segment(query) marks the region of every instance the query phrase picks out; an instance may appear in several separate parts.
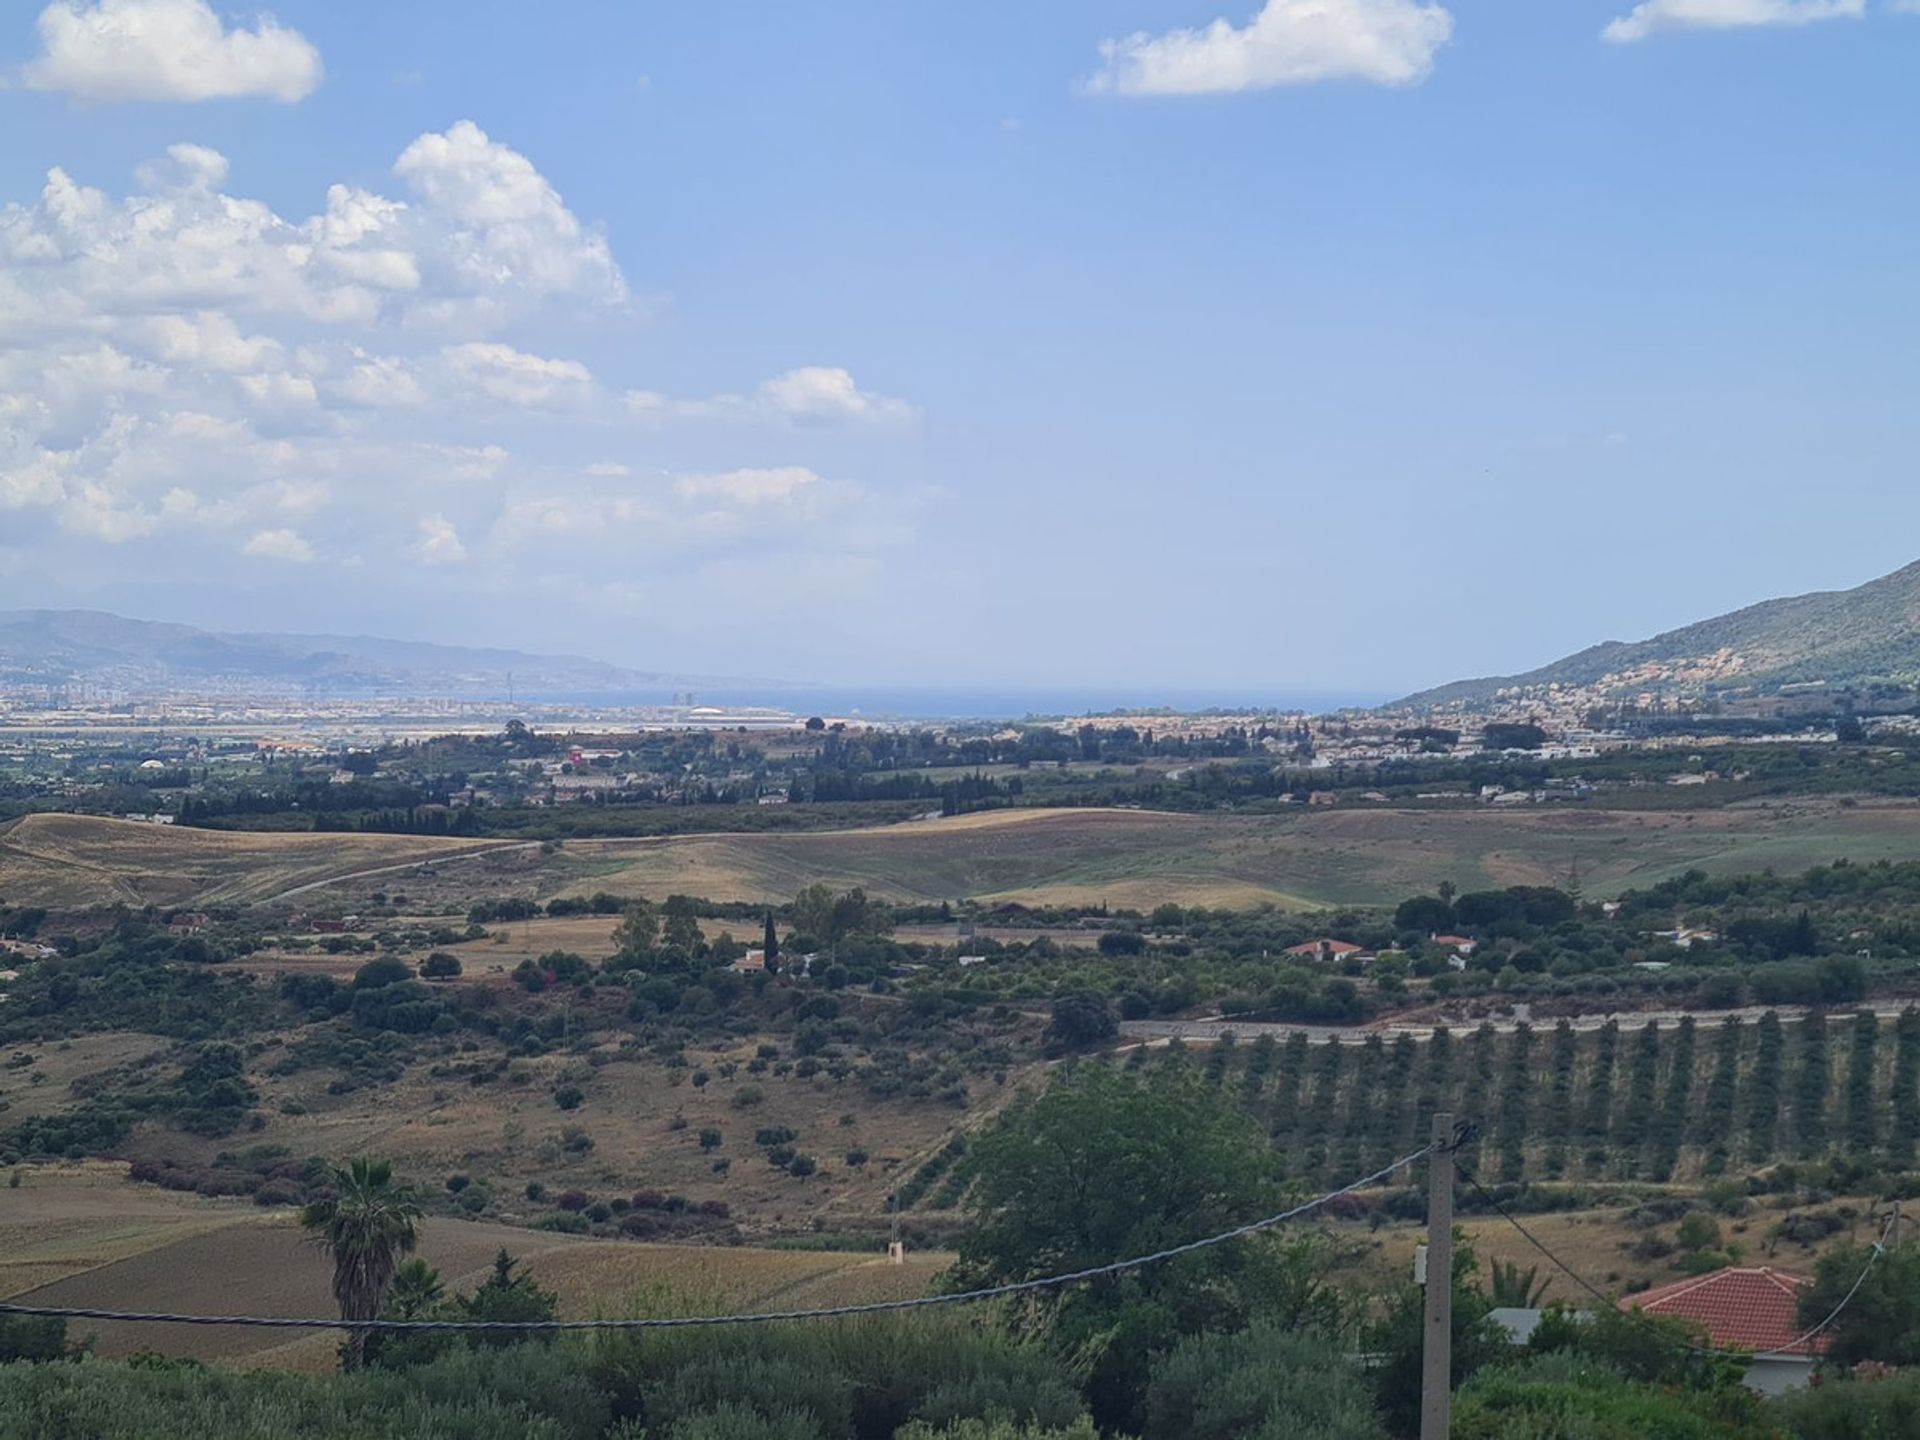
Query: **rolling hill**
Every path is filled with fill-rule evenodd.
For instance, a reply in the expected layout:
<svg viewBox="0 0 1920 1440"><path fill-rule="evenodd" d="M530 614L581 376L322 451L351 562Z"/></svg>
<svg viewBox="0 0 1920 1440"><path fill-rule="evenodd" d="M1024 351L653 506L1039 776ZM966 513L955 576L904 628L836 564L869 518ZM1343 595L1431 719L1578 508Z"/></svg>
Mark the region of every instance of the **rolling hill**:
<svg viewBox="0 0 1920 1440"><path fill-rule="evenodd" d="M136 620L96 611L35 610L0 612L0 683L63 686L81 682L126 689L178 690L213 684L316 694L391 693L458 696L503 694L511 684L522 695L665 691L707 681L634 670L573 656L536 655L510 650L469 648L359 636L212 632L185 625Z"/></svg>
<svg viewBox="0 0 1920 1440"><path fill-rule="evenodd" d="M1677 695L1814 682L1846 687L1883 679L1910 683L1920 678L1920 561L1848 591L1821 592L1767 601L1635 643L1607 641L1522 674L1459 681L1407 697L1396 704L1410 707L1471 706L1487 703L1502 691L1541 691L1553 686L1641 691Z"/></svg>

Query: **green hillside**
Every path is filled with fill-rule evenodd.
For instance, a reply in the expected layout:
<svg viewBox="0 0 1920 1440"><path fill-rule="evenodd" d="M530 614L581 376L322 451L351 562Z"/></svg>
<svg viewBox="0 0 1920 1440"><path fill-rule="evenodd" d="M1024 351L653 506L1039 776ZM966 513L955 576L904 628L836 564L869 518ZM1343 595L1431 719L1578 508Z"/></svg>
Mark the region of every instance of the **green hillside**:
<svg viewBox="0 0 1920 1440"><path fill-rule="evenodd" d="M1738 669L1717 680L1701 681L1693 688L1714 688L1715 684L1762 687L1814 680L1845 686L1872 680L1912 681L1920 677L1920 562L1853 589L1771 600L1634 643L1607 641L1527 673L1455 682L1408 697L1401 705L1426 706L1481 703L1503 689L1564 685L1591 686L1639 667L1708 661L1726 652L1737 658ZM1637 682L1634 689L1663 687Z"/></svg>

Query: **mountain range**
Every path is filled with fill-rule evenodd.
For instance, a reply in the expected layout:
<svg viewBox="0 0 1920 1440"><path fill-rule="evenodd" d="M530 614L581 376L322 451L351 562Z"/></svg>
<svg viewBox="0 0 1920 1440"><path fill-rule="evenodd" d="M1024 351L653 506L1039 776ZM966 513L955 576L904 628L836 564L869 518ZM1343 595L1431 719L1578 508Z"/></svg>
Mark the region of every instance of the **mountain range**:
<svg viewBox="0 0 1920 1440"><path fill-rule="evenodd" d="M397 694L456 698L505 696L510 687L521 696L574 696L599 693L652 694L703 683L696 679L634 670L573 656L536 655L512 650L460 647L359 636L213 632L186 625L135 620L93 610L0 611L0 685L97 685L121 690L157 692L240 687L314 695Z"/></svg>
<svg viewBox="0 0 1920 1440"><path fill-rule="evenodd" d="M1771 600L1637 642L1606 641L1522 674L1459 681L1412 695L1396 704L1411 707L1481 707L1506 693L1515 699L1554 687L1579 687L1619 695L1650 693L1667 697L1737 692L1765 693L1785 685L1821 682L1838 688L1881 682L1910 684L1920 678L1920 561L1853 589Z"/></svg>

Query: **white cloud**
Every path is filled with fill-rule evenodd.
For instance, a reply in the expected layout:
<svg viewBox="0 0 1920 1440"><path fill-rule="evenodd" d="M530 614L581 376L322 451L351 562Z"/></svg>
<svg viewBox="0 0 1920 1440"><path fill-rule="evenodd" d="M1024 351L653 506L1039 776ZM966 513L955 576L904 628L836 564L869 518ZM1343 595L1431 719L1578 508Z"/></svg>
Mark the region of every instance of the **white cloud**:
<svg viewBox="0 0 1920 1440"><path fill-rule="evenodd" d="M1102 44L1103 69L1087 82L1088 91L1129 96L1189 95L1229 93L1337 79L1360 79L1388 86L1421 82L1431 70L1436 51L1452 37L1453 18L1442 5L1411 0L1269 0L1244 27L1219 18L1203 29L1179 29L1155 36L1144 32Z"/></svg>
<svg viewBox="0 0 1920 1440"><path fill-rule="evenodd" d="M632 416L653 423L681 420L712 420L750 422L852 422L882 424L909 421L918 413L910 403L861 389L849 371L838 367L812 366L795 368L762 383L751 395L723 394L703 399L678 399L654 390L629 390L621 401Z"/></svg>
<svg viewBox="0 0 1920 1440"><path fill-rule="evenodd" d="M861 390L847 370L835 367L810 366L793 369L760 385L761 400L780 414L795 419L840 419L882 421L910 418L914 410L907 403Z"/></svg>
<svg viewBox="0 0 1920 1440"><path fill-rule="evenodd" d="M323 76L320 54L303 36L262 14L251 25L228 28L204 0L58 0L40 13L38 28L43 53L25 67L24 80L33 89L59 91L86 101L195 101L254 96L294 103L313 92Z"/></svg>
<svg viewBox="0 0 1920 1440"><path fill-rule="evenodd" d="M536 356L497 342L469 342L447 348L443 353L450 370L464 384L491 397L520 407L553 408L582 403L591 391L592 375L580 362Z"/></svg>
<svg viewBox="0 0 1920 1440"><path fill-rule="evenodd" d="M293 530L281 528L255 532L243 546L243 553L253 557L279 560L299 564L309 563L316 557L310 543Z"/></svg>
<svg viewBox="0 0 1920 1440"><path fill-rule="evenodd" d="M123 316L217 311L350 328L394 323L430 329L494 327L520 313L571 301L602 307L621 304L628 291L602 237L587 233L527 160L462 122L443 136L423 136L405 151L411 157L444 141L473 168L509 176L508 199L492 204L481 186L450 186L451 164L404 163L398 168L417 192L411 204L340 185L330 187L322 213L300 220L283 218L262 202L226 193L227 163L217 151L175 144L163 161L140 169L141 191L118 202L52 168L36 204L0 206L0 330L66 329Z"/></svg>
<svg viewBox="0 0 1920 1440"><path fill-rule="evenodd" d="M443 516L438 514L421 518L419 522L419 537L414 554L423 563L436 566L463 564L469 556L455 526Z"/></svg>
<svg viewBox="0 0 1920 1440"><path fill-rule="evenodd" d="M397 357L372 355L355 346L351 351L350 369L330 385L331 393L344 404L377 409L417 408L425 403L426 395L420 381L407 361Z"/></svg>
<svg viewBox="0 0 1920 1440"><path fill-rule="evenodd" d="M743 468L725 473L682 476L675 483L675 492L683 498L745 508L791 503L823 483L818 475L806 467Z"/></svg>
<svg viewBox="0 0 1920 1440"><path fill-rule="evenodd" d="M464 123L404 147L397 197L338 183L308 213L282 212L251 196L219 151L177 144L139 170L131 194L113 195L55 167L36 196L0 208L0 546L48 578L79 587L137 573L145 583L224 574L236 553L279 566L356 567L355 587L432 587L436 593L586 595L607 584L665 585L743 547L803 559L871 554L912 534L915 500L792 465L731 470L731 454L668 473L648 451L655 421L696 417L789 430L826 422L870 426L911 417L911 405L862 387L841 367L801 366L734 395L626 404L569 351L573 329L628 323L626 284L603 238L575 219L530 161Z"/></svg>
<svg viewBox="0 0 1920 1440"><path fill-rule="evenodd" d="M1727 29L1775 26L1799 26L1829 20L1863 18L1866 0L1643 0L1627 14L1611 21L1601 33L1611 43L1634 43L1661 31L1685 29Z"/></svg>
<svg viewBox="0 0 1920 1440"><path fill-rule="evenodd" d="M168 363L209 370L238 373L256 371L278 363L282 347L270 337L242 335L232 318L217 311L204 310L185 314L165 314L149 317L141 327L149 338L157 358Z"/></svg>
<svg viewBox="0 0 1920 1440"><path fill-rule="evenodd" d="M435 211L451 220L448 243L456 266L476 288L512 283L538 294L591 294L611 304L626 300L626 289L603 236L582 226L551 185L525 156L493 141L474 122L462 120L443 133L423 134L404 150L393 168Z"/></svg>

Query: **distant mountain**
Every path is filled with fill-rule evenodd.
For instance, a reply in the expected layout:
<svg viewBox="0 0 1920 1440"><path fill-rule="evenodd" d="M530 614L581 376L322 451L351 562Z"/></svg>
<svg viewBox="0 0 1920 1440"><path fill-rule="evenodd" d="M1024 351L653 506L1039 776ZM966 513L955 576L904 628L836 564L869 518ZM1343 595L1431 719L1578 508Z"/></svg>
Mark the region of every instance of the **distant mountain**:
<svg viewBox="0 0 1920 1440"><path fill-rule="evenodd" d="M1397 704L1414 707L1484 705L1503 691L1542 691L1551 686L1588 687L1601 692L1638 693L1644 691L1671 696L1748 690L1762 692L1785 685L1818 682L1844 687L1874 681L1913 682L1920 679L1920 566L1919 562L1854 589L1771 600L1635 643L1608 641L1524 674L1460 681L1410 696Z"/></svg>
<svg viewBox="0 0 1920 1440"><path fill-rule="evenodd" d="M138 692L246 687L312 695L397 694L454 698L505 695L509 681L520 696L667 692L699 683L689 678L637 671L573 656L535 655L511 650L477 649L369 637L211 632L184 625L132 620L99 611L0 611L0 686L90 684Z"/></svg>

